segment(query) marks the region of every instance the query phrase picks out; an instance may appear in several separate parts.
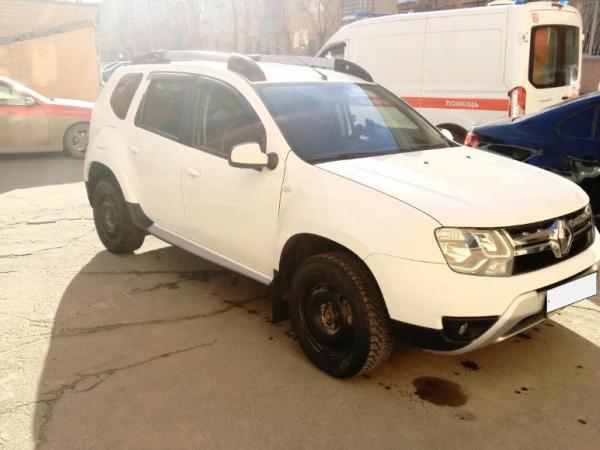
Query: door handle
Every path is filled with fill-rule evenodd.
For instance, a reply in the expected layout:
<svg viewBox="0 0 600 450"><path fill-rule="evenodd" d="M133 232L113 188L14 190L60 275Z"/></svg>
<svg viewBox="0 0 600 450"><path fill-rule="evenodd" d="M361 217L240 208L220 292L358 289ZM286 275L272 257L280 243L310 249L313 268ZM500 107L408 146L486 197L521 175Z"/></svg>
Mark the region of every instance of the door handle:
<svg viewBox="0 0 600 450"><path fill-rule="evenodd" d="M571 97L567 95L566 95L562 97L562 100L567 100Z"/></svg>
<svg viewBox="0 0 600 450"><path fill-rule="evenodd" d="M139 153L140 151L141 150L137 147L129 144L128 149L131 153Z"/></svg>
<svg viewBox="0 0 600 450"><path fill-rule="evenodd" d="M184 172L190 176L195 178L201 175L200 171L192 167L187 166L189 167L184 167Z"/></svg>

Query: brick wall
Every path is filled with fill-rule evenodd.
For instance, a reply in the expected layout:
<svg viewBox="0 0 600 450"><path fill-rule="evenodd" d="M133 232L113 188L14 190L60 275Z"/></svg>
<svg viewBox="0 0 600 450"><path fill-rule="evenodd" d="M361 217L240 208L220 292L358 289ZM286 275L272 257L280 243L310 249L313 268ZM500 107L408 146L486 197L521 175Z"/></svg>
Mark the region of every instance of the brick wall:
<svg viewBox="0 0 600 450"><path fill-rule="evenodd" d="M89 27L44 37L22 41L0 46L0 74L7 76L49 97L59 97L95 101L99 93L100 84L95 39L96 34L94 28Z"/></svg>
<svg viewBox="0 0 600 450"><path fill-rule="evenodd" d="M78 4L44 0L0 0L0 37L51 28L67 23L86 20L95 22L98 10L97 6L88 4Z"/></svg>
<svg viewBox="0 0 600 450"><path fill-rule="evenodd" d="M98 7L87 6L43 0L0 0L0 75L7 76L49 97L59 97L95 101L99 93L100 83L97 52L95 23Z"/></svg>

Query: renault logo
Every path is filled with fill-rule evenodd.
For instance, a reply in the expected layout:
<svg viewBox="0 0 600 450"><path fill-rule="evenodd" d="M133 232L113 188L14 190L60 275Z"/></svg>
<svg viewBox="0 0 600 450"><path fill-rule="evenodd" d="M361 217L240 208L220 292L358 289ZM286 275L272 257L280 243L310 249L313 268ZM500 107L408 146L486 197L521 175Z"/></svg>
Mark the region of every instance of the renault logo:
<svg viewBox="0 0 600 450"><path fill-rule="evenodd" d="M571 248L573 237L572 231L567 222L563 219L558 219L549 227L549 240L551 249L556 258L560 258L568 254Z"/></svg>

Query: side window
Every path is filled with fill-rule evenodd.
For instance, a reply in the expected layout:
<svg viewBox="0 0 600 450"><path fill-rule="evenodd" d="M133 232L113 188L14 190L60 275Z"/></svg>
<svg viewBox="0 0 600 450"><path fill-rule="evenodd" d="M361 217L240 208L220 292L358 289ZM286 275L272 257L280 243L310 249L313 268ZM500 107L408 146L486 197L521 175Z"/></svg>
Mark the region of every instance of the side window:
<svg viewBox="0 0 600 450"><path fill-rule="evenodd" d="M595 108L589 108L576 114L563 121L560 125L560 134L565 137L583 139L591 139L592 131L595 118Z"/></svg>
<svg viewBox="0 0 600 450"><path fill-rule="evenodd" d="M110 99L110 104L115 115L121 119L125 119L126 116L136 91L143 77L139 72L134 74L126 74L120 79L113 92Z"/></svg>
<svg viewBox="0 0 600 450"><path fill-rule="evenodd" d="M194 139L195 147L206 150L223 157L228 158L232 148L240 143L255 142L259 143L264 152L266 143L266 132L260 120L252 108L241 94L226 84L206 79L202 84L202 93L199 97L197 108L197 126Z"/></svg>
<svg viewBox="0 0 600 450"><path fill-rule="evenodd" d="M22 106L26 105L25 97L18 92L14 91L10 85L4 83L0 83L0 105L13 106Z"/></svg>
<svg viewBox="0 0 600 450"><path fill-rule="evenodd" d="M319 56L331 59L339 58L343 59L345 55L345 51L346 45L345 43L338 43L332 45L328 47L322 52L321 52Z"/></svg>
<svg viewBox="0 0 600 450"><path fill-rule="evenodd" d="M183 75L167 75L163 77L159 76L154 77L150 83L136 115L135 125L139 127L176 141L180 141L183 133L183 112L195 77Z"/></svg>

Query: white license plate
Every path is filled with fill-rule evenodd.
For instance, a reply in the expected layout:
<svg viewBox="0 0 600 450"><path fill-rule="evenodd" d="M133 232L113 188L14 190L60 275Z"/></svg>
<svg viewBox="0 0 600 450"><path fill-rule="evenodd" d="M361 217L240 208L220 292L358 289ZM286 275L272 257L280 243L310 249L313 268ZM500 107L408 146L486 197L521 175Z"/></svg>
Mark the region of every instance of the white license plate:
<svg viewBox="0 0 600 450"><path fill-rule="evenodd" d="M548 313L572 304L582 300L596 295L597 291L597 273L593 273L548 290L547 293L547 311Z"/></svg>

